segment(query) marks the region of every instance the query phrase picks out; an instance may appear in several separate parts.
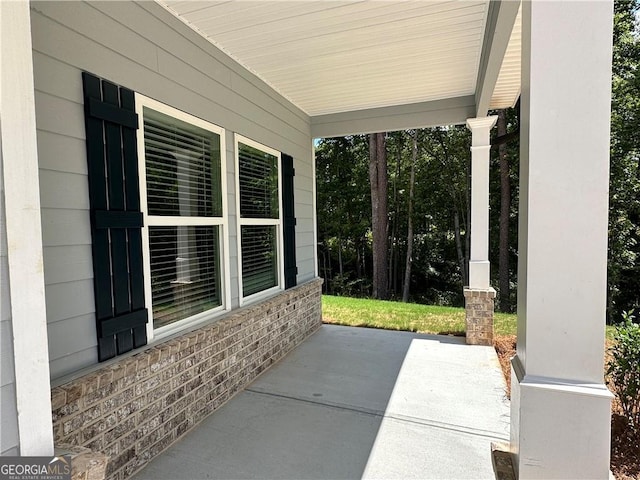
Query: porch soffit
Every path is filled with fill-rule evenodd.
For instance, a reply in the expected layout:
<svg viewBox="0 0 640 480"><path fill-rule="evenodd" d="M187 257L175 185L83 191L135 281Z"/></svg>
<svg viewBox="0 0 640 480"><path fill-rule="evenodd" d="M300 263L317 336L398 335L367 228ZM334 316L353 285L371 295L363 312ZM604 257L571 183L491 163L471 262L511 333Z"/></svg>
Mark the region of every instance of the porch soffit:
<svg viewBox="0 0 640 480"><path fill-rule="evenodd" d="M422 0L338 1L319 0L293 1L187 1L157 0L161 5L213 44L261 79L311 117L312 125L352 122L354 117L361 120L361 131L377 129L363 120L391 115L398 117L404 105L422 126L428 126L418 112L428 112L428 117L447 109L447 122L460 123L468 116L485 115L488 108L502 108L514 105L520 93L520 28L517 2L481 0L449 1ZM321 127L322 132L314 136L334 135L338 130ZM452 112L446 107L448 99L452 101Z"/></svg>

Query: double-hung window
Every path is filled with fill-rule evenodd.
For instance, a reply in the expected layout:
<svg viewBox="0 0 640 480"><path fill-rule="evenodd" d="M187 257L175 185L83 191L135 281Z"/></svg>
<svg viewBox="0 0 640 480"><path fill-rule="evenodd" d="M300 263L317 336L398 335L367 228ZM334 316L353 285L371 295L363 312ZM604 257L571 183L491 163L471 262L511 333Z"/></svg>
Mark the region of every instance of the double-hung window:
<svg viewBox="0 0 640 480"><path fill-rule="evenodd" d="M147 305L151 305L152 318L148 329L150 337L161 335L209 317L214 313L228 308L228 277L225 182L223 129L200 119L139 95L136 104L142 127L139 137L141 202L145 225L143 229L144 257Z"/></svg>
<svg viewBox="0 0 640 480"><path fill-rule="evenodd" d="M280 181L280 153L236 134L237 195L239 210L238 232L241 250L239 263L241 294L242 302L259 297L282 288L283 283L282 252L281 254L282 236Z"/></svg>

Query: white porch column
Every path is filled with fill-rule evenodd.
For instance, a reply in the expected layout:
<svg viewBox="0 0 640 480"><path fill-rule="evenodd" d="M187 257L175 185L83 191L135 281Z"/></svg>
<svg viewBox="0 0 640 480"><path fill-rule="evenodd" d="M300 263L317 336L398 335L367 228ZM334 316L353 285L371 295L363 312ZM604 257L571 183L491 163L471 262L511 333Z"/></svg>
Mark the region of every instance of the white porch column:
<svg viewBox="0 0 640 480"><path fill-rule="evenodd" d="M44 282L36 131L30 14L30 6L28 1L2 2L0 6L0 131L4 176L5 204L14 359L20 454L24 456L48 456L53 454L53 440Z"/></svg>
<svg viewBox="0 0 640 480"><path fill-rule="evenodd" d="M518 283L518 337L517 354L512 363L511 440L520 479L609 478L610 414L610 395L603 382L603 357L606 291L609 138L612 40L612 2L524 2L523 7L519 248Z"/></svg>
<svg viewBox="0 0 640 480"><path fill-rule="evenodd" d="M489 250L489 169L490 151L490 131L497 121L497 116L467 119L467 127L472 131L471 162L471 247L469 266L469 289L486 289L490 287L489 281L490 267L488 254Z"/></svg>
<svg viewBox="0 0 640 480"><path fill-rule="evenodd" d="M471 224L469 274L469 285L464 290L466 317L466 340L467 344L493 345L493 322L495 290L490 287L489 238L489 180L490 142L490 130L496 124L497 116L484 117L467 119L467 127L472 131L471 162Z"/></svg>

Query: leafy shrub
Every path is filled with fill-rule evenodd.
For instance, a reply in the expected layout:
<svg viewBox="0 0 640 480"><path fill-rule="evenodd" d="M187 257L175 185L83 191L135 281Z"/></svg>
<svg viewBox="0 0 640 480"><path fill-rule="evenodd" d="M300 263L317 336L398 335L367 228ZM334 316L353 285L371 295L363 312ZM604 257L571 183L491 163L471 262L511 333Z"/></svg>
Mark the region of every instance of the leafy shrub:
<svg viewBox="0 0 640 480"><path fill-rule="evenodd" d="M331 286L332 294L337 296L360 297L366 296L370 293L371 285L367 280L363 278L352 280L347 272L343 274L337 274L330 280Z"/></svg>
<svg viewBox="0 0 640 480"><path fill-rule="evenodd" d="M630 428L636 432L640 432L640 324L634 323L635 317L632 312L623 312L623 322L617 325L614 332L614 342L610 349L611 357L607 366L608 386L618 398L623 413L626 417Z"/></svg>

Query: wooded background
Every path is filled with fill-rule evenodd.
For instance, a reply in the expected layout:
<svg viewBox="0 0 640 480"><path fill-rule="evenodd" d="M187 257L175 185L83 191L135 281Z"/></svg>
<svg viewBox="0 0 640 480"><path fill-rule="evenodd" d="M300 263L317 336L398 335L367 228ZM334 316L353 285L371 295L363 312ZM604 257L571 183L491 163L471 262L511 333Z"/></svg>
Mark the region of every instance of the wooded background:
<svg viewBox="0 0 640 480"><path fill-rule="evenodd" d="M323 139L316 145L319 273L325 280L325 293L458 306L464 305L463 286L467 284L467 264L469 256L470 160L471 134L465 126L442 127ZM623 312L638 308L640 301L640 200L640 46L637 16L640 0L615 1L612 90L608 286L608 321L617 321ZM519 154L519 118L517 105L511 109L489 112L498 116L497 126L492 131L490 194L490 245L491 283L498 292L497 310L515 312L517 283L518 174Z"/></svg>

